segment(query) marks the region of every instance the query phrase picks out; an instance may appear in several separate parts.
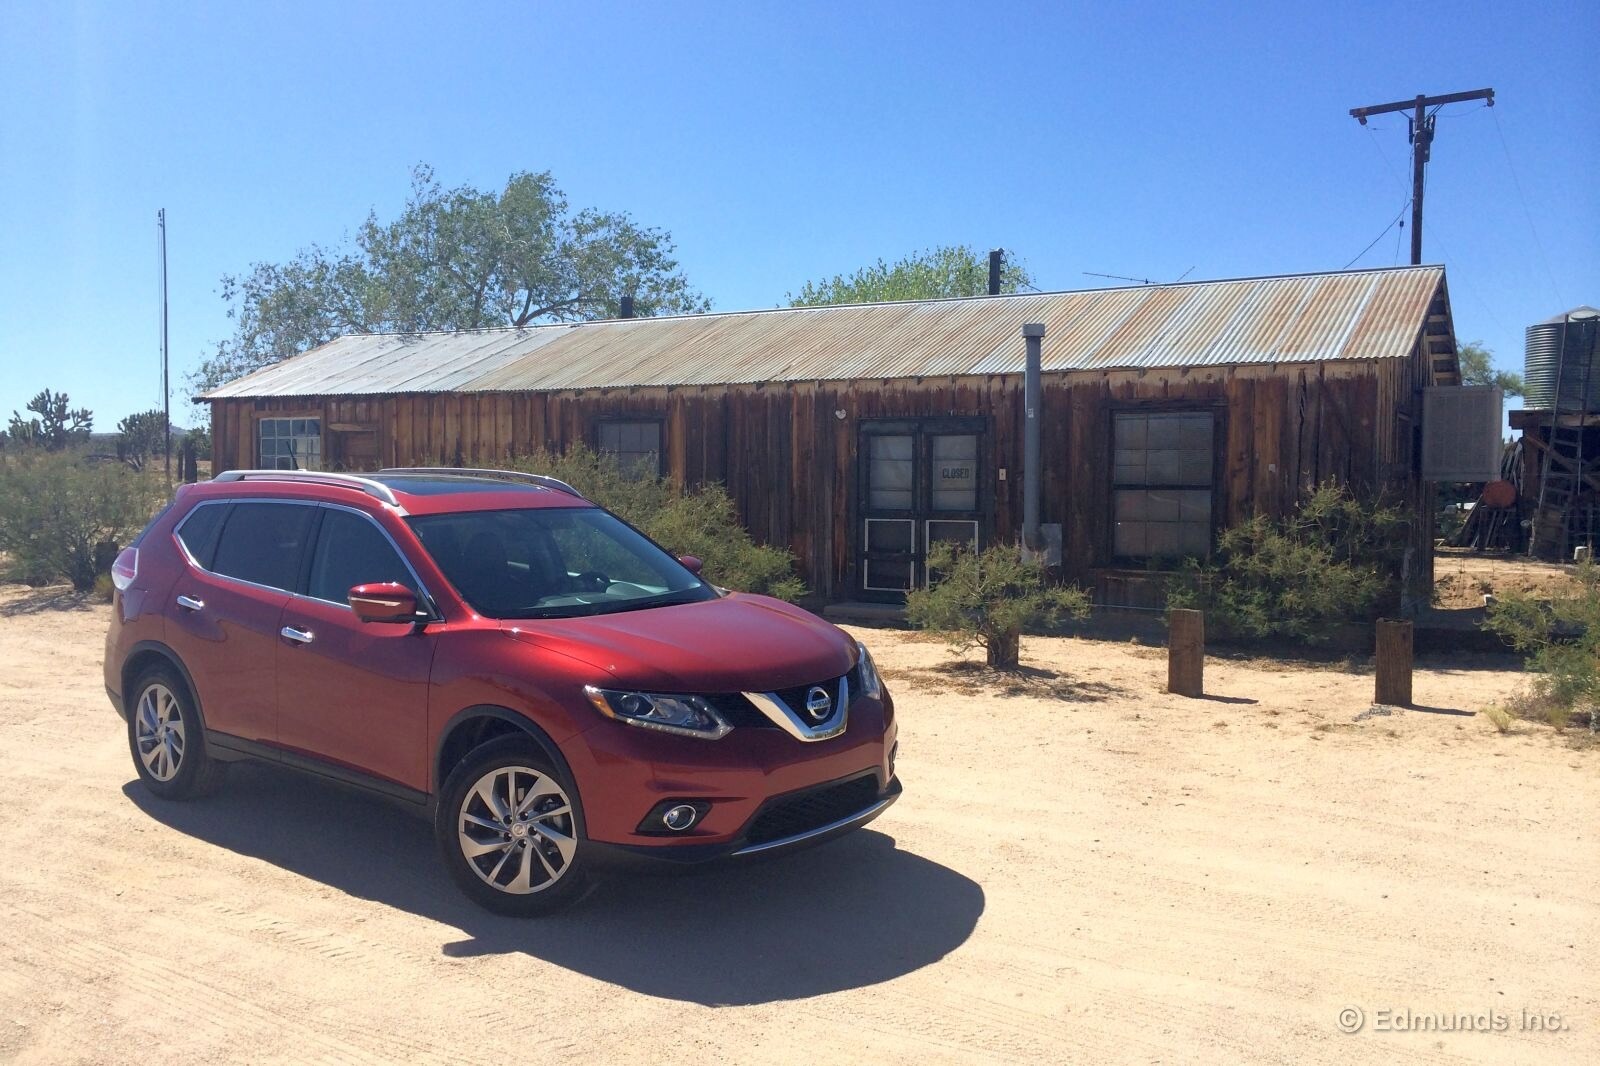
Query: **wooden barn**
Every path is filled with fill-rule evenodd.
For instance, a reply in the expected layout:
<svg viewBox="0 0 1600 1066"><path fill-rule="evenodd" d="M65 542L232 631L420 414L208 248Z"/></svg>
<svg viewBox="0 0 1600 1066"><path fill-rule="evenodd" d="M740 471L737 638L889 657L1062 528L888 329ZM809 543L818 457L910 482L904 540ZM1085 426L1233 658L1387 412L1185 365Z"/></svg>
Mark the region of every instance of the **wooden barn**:
<svg viewBox="0 0 1600 1066"><path fill-rule="evenodd" d="M1257 512L1284 514L1315 484L1333 478L1364 490L1387 489L1416 509L1407 583L1418 594L1431 587L1432 495L1419 476L1421 389L1460 382L1443 267L1423 266L1097 290L603 321L458 333L347 336L209 392L216 469L297 466L356 470L434 462L488 467L542 446L559 451L578 441L687 483L723 482L757 540L791 546L808 587L822 600L894 599L923 578L925 548L939 539L986 543L1018 539L1023 508L1025 324L1041 324L1040 515L1067 577L1092 587L1101 604L1153 605L1159 593L1154 573L1181 556L1209 551L1217 530Z"/></svg>

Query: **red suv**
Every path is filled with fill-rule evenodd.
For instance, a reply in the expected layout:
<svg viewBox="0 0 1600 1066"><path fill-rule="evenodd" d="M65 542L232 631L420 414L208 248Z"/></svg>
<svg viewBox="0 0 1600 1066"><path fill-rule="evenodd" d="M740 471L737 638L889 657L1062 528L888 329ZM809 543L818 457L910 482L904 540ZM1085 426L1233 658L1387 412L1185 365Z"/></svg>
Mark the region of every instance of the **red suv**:
<svg viewBox="0 0 1600 1066"><path fill-rule="evenodd" d="M136 773L154 794L174 800L207 793L228 762L255 757L392 797L431 816L445 865L464 892L490 909L519 916L548 911L580 896L592 872L620 859L645 857L680 864L779 852L828 839L870 822L897 798L893 705L864 646L830 624L779 600L717 589L698 577L698 560L673 557L626 523L555 479L500 471L406 468L361 477L328 473L236 470L184 490L115 562L116 594L105 659L107 695L125 719Z"/></svg>

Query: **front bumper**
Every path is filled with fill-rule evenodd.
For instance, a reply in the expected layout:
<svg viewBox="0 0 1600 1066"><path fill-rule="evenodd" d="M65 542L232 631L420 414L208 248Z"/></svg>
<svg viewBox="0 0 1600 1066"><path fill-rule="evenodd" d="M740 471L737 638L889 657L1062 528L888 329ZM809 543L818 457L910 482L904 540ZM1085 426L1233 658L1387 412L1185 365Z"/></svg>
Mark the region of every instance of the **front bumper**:
<svg viewBox="0 0 1600 1066"><path fill-rule="evenodd" d="M812 797L853 788L858 784L878 784L878 771L869 771L776 796L766 801L733 839L715 843L658 845L609 843L589 840L588 847L595 862L610 866L686 867L728 861L739 861L786 854L824 843L862 827L878 817L899 798L903 790L897 777L891 777L885 787L874 789L857 810L831 811L806 820L803 815L785 831L772 829L792 812L803 810Z"/></svg>

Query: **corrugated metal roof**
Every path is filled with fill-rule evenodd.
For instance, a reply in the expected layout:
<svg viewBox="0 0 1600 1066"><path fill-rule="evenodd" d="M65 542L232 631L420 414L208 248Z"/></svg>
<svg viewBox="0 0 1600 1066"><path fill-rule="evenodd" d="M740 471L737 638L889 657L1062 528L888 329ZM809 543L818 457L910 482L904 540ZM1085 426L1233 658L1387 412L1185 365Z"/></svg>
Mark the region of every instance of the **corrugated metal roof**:
<svg viewBox="0 0 1600 1066"><path fill-rule="evenodd" d="M205 398L487 391L550 391L610 387L719 384L1021 373L1025 357L1019 330L1025 322L1044 322L1044 370L1125 369L1406 357L1445 275L1440 265L1066 292L618 320L467 332L347 336L213 390Z"/></svg>

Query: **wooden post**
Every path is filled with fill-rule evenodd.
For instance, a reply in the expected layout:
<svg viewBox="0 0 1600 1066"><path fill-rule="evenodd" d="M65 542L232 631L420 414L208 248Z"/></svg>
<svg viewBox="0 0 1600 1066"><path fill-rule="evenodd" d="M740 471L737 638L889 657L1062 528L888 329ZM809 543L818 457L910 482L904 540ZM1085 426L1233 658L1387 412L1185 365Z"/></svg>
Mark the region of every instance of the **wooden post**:
<svg viewBox="0 0 1600 1066"><path fill-rule="evenodd" d="M1168 611L1169 633L1168 692L1193 698L1203 696L1203 677L1205 644L1203 611L1188 609L1173 609Z"/></svg>
<svg viewBox="0 0 1600 1066"><path fill-rule="evenodd" d="M1405 620L1378 620L1376 628L1376 659L1375 704L1408 707L1412 704L1413 641L1413 623Z"/></svg>

